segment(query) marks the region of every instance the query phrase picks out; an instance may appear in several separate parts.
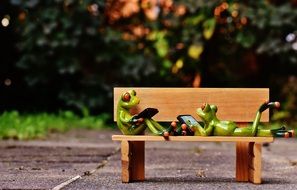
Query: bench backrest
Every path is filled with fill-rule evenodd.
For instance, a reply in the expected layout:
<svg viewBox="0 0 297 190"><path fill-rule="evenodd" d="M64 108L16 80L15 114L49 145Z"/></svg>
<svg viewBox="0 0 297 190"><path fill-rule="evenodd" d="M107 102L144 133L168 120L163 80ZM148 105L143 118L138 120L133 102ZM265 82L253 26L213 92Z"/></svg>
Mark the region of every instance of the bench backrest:
<svg viewBox="0 0 297 190"><path fill-rule="evenodd" d="M123 93L131 89L134 89L140 99L140 104L135 109L131 110L132 115L140 112L147 107L157 108L160 112L153 117L156 121L161 121L168 122L175 121L177 116L181 114L190 114L198 120L200 119L196 114L196 109L200 107L204 103L214 104L218 106L218 118L222 120L228 120L245 123L253 121L256 112L259 107L265 100L269 100L269 88L138 88L114 88L114 119L116 122L116 114L117 104L119 99ZM264 122L269 122L269 111L265 111L262 116L261 121Z"/></svg>

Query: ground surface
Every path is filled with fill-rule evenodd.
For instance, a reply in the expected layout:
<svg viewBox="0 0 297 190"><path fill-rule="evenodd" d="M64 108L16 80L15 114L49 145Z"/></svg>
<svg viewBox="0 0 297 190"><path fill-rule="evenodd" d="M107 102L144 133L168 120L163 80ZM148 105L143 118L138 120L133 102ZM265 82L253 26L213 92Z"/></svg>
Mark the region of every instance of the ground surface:
<svg viewBox="0 0 297 190"><path fill-rule="evenodd" d="M82 176L62 189L296 189L297 185L297 139L288 139L277 140L268 146L263 148L263 185L255 185L247 183L239 183L235 182L235 145L232 143L190 143L170 142L166 143L146 143L146 181L142 183L121 184L121 167L119 147L119 142L111 142L111 135L118 133L114 131L92 131L81 130L77 131L71 131L63 135L52 135L48 140L28 141L23 142L17 141L0 141L0 189L52 189L77 176Z"/></svg>

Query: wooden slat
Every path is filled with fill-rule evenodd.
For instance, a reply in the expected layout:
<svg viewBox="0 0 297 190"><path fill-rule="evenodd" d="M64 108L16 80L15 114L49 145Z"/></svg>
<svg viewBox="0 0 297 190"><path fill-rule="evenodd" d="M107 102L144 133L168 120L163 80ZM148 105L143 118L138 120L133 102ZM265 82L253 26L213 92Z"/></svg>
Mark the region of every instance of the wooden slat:
<svg viewBox="0 0 297 190"><path fill-rule="evenodd" d="M114 88L114 120L116 120L116 109L118 101L122 94L130 89L134 89L137 93L137 95L140 99L140 104L132 112L132 114L138 113L148 107L153 107L159 109L159 113L153 118L158 121L171 121L176 120L176 116L183 114L190 114L199 120L198 116L196 114L196 109L200 107L204 103L214 104L218 106L218 118L222 120L229 120L237 122L250 122L254 119L256 111L265 100L269 100L269 89L265 88L222 88L138 88ZM264 111L261 121L265 122L269 121L269 111Z"/></svg>
<svg viewBox="0 0 297 190"><path fill-rule="evenodd" d="M211 142L256 142L260 143L267 142L273 142L274 138L272 137L239 137L227 136L229 137L223 136L210 136L206 137L196 136L171 136L167 139L161 136L157 136L139 135L129 136L131 135L113 135L111 140L118 141L177 141L194 142L198 141Z"/></svg>

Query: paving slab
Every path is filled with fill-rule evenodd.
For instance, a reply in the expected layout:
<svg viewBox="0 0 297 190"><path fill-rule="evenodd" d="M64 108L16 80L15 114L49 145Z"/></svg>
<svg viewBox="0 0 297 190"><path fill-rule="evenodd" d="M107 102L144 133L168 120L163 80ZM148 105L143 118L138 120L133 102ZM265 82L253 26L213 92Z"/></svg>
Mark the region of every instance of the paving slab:
<svg viewBox="0 0 297 190"><path fill-rule="evenodd" d="M117 145L110 140L111 131L105 131L101 133L98 131L76 130L63 134L53 134L46 140L22 141L16 141L12 140L4 141L0 141L0 189L50 189L73 177L79 175L83 176L90 171L96 169L108 156L114 152Z"/></svg>

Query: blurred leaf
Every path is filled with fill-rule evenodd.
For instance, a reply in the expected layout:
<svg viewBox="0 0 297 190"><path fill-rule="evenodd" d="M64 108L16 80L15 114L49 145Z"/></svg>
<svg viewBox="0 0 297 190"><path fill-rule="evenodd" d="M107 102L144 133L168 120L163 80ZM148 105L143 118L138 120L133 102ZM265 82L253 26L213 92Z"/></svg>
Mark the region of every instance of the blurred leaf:
<svg viewBox="0 0 297 190"><path fill-rule="evenodd" d="M271 119L273 120L271 121L277 121L289 118L290 117L290 113L286 111L279 111L275 113L274 113Z"/></svg>
<svg viewBox="0 0 297 190"><path fill-rule="evenodd" d="M189 25L193 25L193 26L197 25L203 21L205 17L203 14L198 14L198 15L187 18L186 17L185 24Z"/></svg>
<svg viewBox="0 0 297 190"><path fill-rule="evenodd" d="M238 33L236 37L236 41L240 44L245 48L249 48L255 43L255 39L254 35L248 32L240 32L242 33Z"/></svg>
<svg viewBox="0 0 297 190"><path fill-rule="evenodd" d="M209 40L212 36L215 30L215 27L216 23L215 18L210 18L212 19L209 19L205 21L204 20L203 26L204 30L203 28L203 35L205 39Z"/></svg>
<svg viewBox="0 0 297 190"><path fill-rule="evenodd" d="M193 58L194 59L199 59L200 56L203 51L203 46L198 44L194 44L196 45L191 45L188 50L188 53L189 57Z"/></svg>
<svg viewBox="0 0 297 190"><path fill-rule="evenodd" d="M159 56L162 57L166 56L168 52L168 44L166 40L164 39L160 39L162 38L158 39L156 43L155 42L155 47Z"/></svg>
<svg viewBox="0 0 297 190"><path fill-rule="evenodd" d="M172 64L169 60L164 60L162 66L163 64L163 67L167 69L171 68Z"/></svg>

